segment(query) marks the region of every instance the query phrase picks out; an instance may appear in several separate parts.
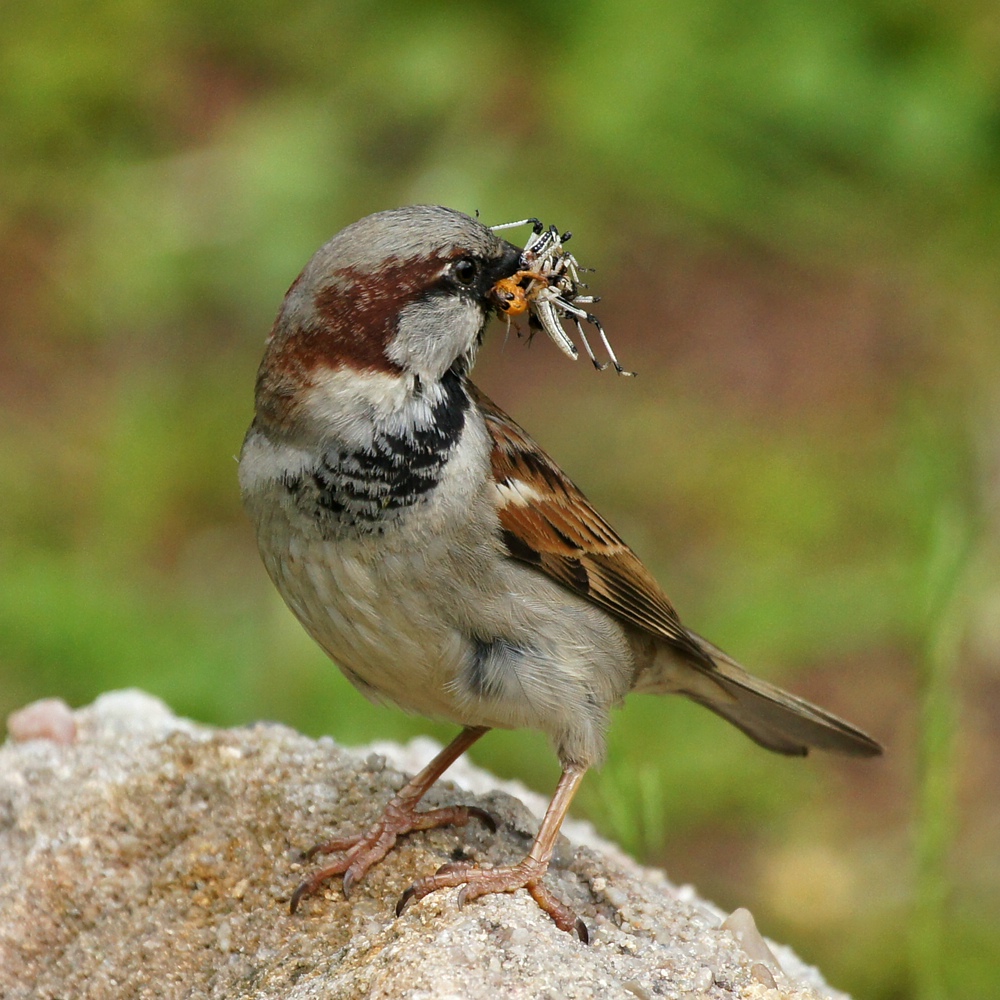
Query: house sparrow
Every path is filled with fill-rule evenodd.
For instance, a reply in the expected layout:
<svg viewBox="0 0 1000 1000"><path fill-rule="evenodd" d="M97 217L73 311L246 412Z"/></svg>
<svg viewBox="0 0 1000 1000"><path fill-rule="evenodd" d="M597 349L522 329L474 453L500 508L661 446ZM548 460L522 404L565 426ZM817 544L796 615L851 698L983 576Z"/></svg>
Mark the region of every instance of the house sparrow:
<svg viewBox="0 0 1000 1000"><path fill-rule="evenodd" d="M413 206L371 215L345 228L317 252L289 289L270 335L256 382L256 411L239 458L241 490L267 571L295 616L355 686L367 696L464 726L460 735L390 801L378 822L357 836L320 845L312 853L343 852L343 857L306 880L291 897L291 909L333 875L344 874L344 895L406 832L491 818L477 808L462 806L417 812L418 801L452 762L491 728L535 728L548 735L562 764L562 776L528 855L517 864L489 869L451 864L412 885L396 910L440 888L463 886L460 901L525 887L559 927L586 937L586 927L542 882L564 817L585 772L603 759L610 710L631 691L683 694L713 710L761 745L782 754L803 755L812 747L860 756L880 754L881 746L855 727L748 673L726 654L684 626L650 572L543 450L468 378L496 302L494 287L519 271L521 250L469 216L439 206Z"/></svg>

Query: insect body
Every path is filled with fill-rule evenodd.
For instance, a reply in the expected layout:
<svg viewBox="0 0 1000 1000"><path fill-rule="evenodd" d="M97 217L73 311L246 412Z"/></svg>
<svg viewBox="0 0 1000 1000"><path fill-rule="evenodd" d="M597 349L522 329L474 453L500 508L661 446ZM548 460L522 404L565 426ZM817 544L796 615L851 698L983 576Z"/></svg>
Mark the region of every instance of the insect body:
<svg viewBox="0 0 1000 1000"><path fill-rule="evenodd" d="M509 277L502 279L493 287L492 294L500 311L508 317L520 316L529 310L533 296L537 297L539 290L547 285L547 277L537 271L521 270ZM533 286L538 282L538 288Z"/></svg>

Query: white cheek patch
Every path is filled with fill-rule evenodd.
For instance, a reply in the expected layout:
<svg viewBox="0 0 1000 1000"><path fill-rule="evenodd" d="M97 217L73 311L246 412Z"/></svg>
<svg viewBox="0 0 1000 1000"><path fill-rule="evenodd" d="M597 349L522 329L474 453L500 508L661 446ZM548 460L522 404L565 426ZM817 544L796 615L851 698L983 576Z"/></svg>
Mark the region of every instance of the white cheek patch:
<svg viewBox="0 0 1000 1000"><path fill-rule="evenodd" d="M544 500L544 494L529 484L519 479L509 479L496 484L501 506L508 506L527 507Z"/></svg>
<svg viewBox="0 0 1000 1000"><path fill-rule="evenodd" d="M436 295L409 304L400 311L398 331L386 349L387 357L408 371L416 373L426 382L437 382L457 359L476 350L485 319L483 310L471 301L456 295Z"/></svg>

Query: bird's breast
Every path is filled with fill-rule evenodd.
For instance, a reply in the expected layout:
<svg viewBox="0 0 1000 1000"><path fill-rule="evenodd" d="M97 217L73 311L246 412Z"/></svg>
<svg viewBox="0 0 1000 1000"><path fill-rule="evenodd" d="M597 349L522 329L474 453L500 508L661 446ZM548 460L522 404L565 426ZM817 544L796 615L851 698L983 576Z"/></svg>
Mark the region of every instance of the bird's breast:
<svg viewBox="0 0 1000 1000"><path fill-rule="evenodd" d="M424 411L418 421L405 409L391 420L371 420L360 432L356 422L339 429L342 433L330 435L317 450L313 464L284 476L282 482L291 500L307 518L312 519L325 537L341 537L359 534L382 534L414 508L427 504L436 488L441 484L462 438L470 401L457 375L447 375L438 386L434 403L420 407Z"/></svg>

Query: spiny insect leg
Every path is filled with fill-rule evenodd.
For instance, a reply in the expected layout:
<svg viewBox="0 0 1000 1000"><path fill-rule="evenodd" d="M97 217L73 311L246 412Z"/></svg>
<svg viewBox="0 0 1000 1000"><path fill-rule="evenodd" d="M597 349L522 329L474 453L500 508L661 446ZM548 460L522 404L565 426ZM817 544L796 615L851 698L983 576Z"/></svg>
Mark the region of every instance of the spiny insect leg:
<svg viewBox="0 0 1000 1000"><path fill-rule="evenodd" d="M538 218L532 217L517 221L495 225L490 228L495 232L519 227L524 225L531 224L536 233L540 233L544 226Z"/></svg>
<svg viewBox="0 0 1000 1000"><path fill-rule="evenodd" d="M560 322L553 303L548 300L540 298L536 300L538 318L547 333L566 354L575 360L578 356L579 352Z"/></svg>
<svg viewBox="0 0 1000 1000"><path fill-rule="evenodd" d="M625 369L619 362L614 352L606 335L602 325L595 315L588 313L586 317L587 321L596 327L599 333L603 345L606 350L617 373L625 376L634 377L636 373Z"/></svg>
<svg viewBox="0 0 1000 1000"><path fill-rule="evenodd" d="M597 360L594 354L580 320L574 316L573 321L577 329L584 346L589 359L597 370L602 371L608 367L608 363L602 363Z"/></svg>

